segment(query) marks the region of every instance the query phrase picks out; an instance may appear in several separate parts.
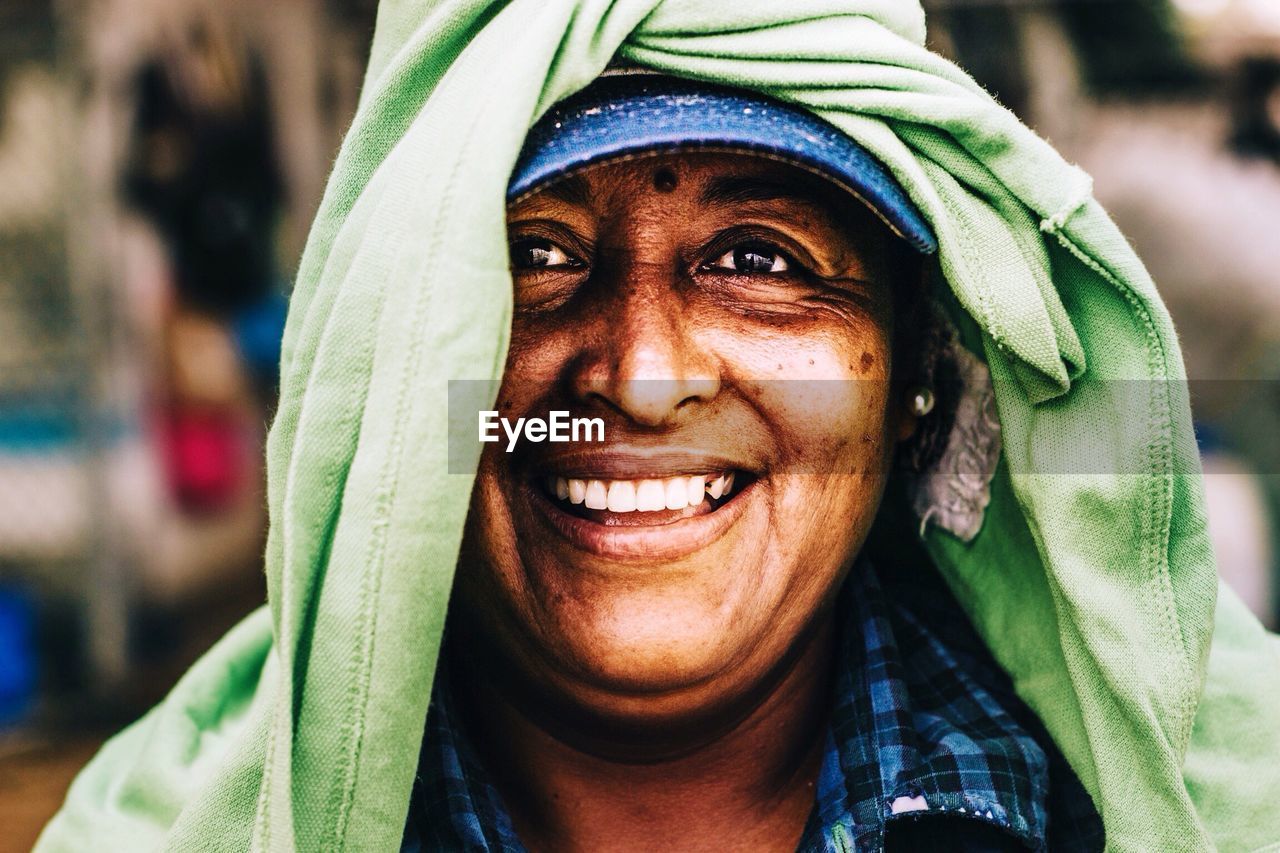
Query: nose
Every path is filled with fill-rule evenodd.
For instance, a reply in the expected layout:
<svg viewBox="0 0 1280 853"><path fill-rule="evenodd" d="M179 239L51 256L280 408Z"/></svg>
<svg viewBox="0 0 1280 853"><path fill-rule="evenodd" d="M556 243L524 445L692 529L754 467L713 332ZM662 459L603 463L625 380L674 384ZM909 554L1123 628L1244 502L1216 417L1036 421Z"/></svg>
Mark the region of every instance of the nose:
<svg viewBox="0 0 1280 853"><path fill-rule="evenodd" d="M616 410L638 425L657 428L675 423L699 402L710 402L720 392L721 380L717 359L697 339L698 326L681 295L674 276L661 274L659 265L634 265L624 265L612 282L601 282L603 292L609 295L599 303L596 330L577 358L572 380L575 397L581 401L597 400Z"/></svg>

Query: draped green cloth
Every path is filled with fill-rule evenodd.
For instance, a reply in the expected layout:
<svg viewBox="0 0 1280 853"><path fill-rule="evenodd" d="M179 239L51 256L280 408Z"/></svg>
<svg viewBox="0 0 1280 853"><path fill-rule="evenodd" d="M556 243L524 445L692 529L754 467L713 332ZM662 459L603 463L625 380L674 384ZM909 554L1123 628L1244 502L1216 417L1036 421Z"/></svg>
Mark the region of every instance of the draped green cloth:
<svg viewBox="0 0 1280 853"><path fill-rule="evenodd" d="M981 533L969 544L930 528L925 544L975 624L1091 792L1114 850L1249 850L1280 842L1280 655L1276 643L1216 581L1179 349L1170 320L1145 270L1091 194L1090 182L953 65L923 48L924 17L915 0L383 0L359 111L343 145L303 258L285 333L281 406L269 438L269 606L248 618L196 664L161 705L106 745L75 783L38 850L396 850L400 842L472 478L446 468L447 381L501 377L512 312L504 226L504 190L528 126L550 105L590 83L614 56L674 74L755 89L811 109L847 132L886 163L936 229L941 267L973 346L983 354L996 381L1005 452ZM1063 472L1062 460L1088 458L1095 450L1123 463Z"/></svg>

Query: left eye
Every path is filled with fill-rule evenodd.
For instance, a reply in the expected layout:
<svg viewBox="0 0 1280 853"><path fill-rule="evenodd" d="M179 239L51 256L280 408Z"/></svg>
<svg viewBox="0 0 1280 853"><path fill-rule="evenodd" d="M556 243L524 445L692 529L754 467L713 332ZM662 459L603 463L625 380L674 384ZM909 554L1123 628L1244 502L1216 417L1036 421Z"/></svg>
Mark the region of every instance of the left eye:
<svg viewBox="0 0 1280 853"><path fill-rule="evenodd" d="M762 273L780 273L790 270L790 264L786 255L771 246L758 244L747 244L734 247L709 265L713 268L728 270L741 274Z"/></svg>

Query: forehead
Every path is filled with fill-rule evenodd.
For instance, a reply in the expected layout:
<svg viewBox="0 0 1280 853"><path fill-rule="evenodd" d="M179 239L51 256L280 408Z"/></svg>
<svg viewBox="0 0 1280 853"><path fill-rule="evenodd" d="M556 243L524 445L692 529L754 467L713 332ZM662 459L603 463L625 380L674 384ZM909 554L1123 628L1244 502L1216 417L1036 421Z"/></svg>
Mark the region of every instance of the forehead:
<svg viewBox="0 0 1280 853"><path fill-rule="evenodd" d="M592 166L559 180L509 206L513 213L547 206L570 207L591 213L619 212L639 206L669 206L672 210L709 209L747 213L756 211L799 216L862 235L888 240L893 238L887 227L858 199L843 188L822 177L785 162L750 153L697 151L656 154Z"/></svg>

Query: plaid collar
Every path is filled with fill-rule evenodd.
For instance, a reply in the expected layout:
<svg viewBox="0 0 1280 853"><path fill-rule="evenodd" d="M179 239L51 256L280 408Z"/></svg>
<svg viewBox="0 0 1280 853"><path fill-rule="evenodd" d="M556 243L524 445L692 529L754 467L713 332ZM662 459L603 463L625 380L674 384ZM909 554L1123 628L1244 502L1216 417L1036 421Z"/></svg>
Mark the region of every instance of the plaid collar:
<svg viewBox="0 0 1280 853"><path fill-rule="evenodd" d="M1021 702L936 575L909 577L887 589L869 563L857 567L841 593L839 650L832 709L813 811L798 848L803 853L856 853L883 850L887 840L923 828L941 849L1022 850L1102 850L1103 826L1087 794L1032 712ZM454 720L447 678L438 678L430 712L402 852L525 853L502 802ZM967 847L957 842L962 837L980 839ZM912 849L920 849L916 832Z"/></svg>

